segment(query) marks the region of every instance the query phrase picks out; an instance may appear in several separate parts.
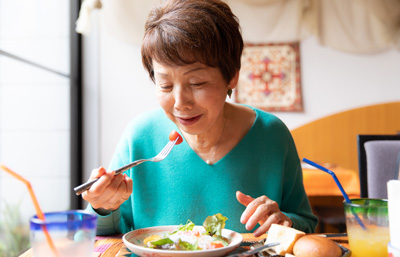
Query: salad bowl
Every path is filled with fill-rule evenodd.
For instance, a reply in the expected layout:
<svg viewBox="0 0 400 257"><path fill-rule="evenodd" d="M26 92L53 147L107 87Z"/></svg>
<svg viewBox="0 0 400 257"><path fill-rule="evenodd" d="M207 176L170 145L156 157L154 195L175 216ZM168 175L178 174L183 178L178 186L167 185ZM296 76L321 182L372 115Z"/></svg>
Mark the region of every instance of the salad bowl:
<svg viewBox="0 0 400 257"><path fill-rule="evenodd" d="M228 245L220 248L205 250L196 250L190 251L176 250L172 250L156 249L145 247L144 243L144 239L150 236L154 235L158 235L162 237L166 234L176 229L179 226L160 226L156 227L152 227L134 230L125 234L122 239L125 245L130 251L139 256L154 257L201 257L216 257L225 256L234 251L241 243L243 239L242 235L238 233L228 229L222 229L222 236L227 238L229 242ZM200 226L194 226L194 228L200 232L205 232L204 227Z"/></svg>

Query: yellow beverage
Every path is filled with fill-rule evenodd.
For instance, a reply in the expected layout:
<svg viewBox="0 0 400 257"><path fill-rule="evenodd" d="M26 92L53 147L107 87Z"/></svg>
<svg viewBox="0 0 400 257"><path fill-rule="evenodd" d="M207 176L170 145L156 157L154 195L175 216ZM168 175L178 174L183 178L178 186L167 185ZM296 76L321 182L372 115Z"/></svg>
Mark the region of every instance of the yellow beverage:
<svg viewBox="0 0 400 257"><path fill-rule="evenodd" d="M387 246L390 240L389 227L368 226L366 231L357 224L355 224L347 227L348 237L350 249L352 253L351 257L388 257Z"/></svg>
<svg viewBox="0 0 400 257"><path fill-rule="evenodd" d="M387 248L390 238L388 216L387 199L360 198L358 199L351 199L350 202L344 202L344 206L346 219L346 224L350 249L352 253L351 257L388 257L388 252Z"/></svg>

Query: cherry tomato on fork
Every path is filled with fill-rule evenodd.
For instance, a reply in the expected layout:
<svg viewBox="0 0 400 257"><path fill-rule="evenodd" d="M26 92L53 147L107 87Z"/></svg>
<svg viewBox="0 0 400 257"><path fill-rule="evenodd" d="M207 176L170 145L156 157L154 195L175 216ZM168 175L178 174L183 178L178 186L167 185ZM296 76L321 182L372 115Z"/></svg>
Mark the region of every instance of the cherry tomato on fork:
<svg viewBox="0 0 400 257"><path fill-rule="evenodd" d="M174 141L177 137L178 139L176 143L176 145L177 145L183 142L183 139L179 133L174 130L169 134L169 139L170 141Z"/></svg>

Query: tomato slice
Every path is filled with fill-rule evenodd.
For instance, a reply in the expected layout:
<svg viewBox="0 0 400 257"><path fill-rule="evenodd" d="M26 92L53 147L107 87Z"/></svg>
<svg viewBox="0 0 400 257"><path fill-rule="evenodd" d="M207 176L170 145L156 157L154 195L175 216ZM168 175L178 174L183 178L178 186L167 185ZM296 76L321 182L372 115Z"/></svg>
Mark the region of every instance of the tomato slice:
<svg viewBox="0 0 400 257"><path fill-rule="evenodd" d="M209 248L213 249L225 247L224 246L220 241L214 241L212 242L211 243L211 247Z"/></svg>
<svg viewBox="0 0 400 257"><path fill-rule="evenodd" d="M183 138L181 136L177 131L173 130L169 135L169 139L170 141L174 141L177 137L178 139L176 143L176 145L177 145L183 142Z"/></svg>

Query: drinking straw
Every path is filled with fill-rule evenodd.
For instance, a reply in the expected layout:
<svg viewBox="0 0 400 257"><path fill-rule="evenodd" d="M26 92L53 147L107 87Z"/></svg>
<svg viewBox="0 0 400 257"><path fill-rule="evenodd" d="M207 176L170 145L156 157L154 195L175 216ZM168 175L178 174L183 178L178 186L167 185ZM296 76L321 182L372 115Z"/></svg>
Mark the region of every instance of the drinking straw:
<svg viewBox="0 0 400 257"><path fill-rule="evenodd" d="M18 174L3 165L0 165L0 169L1 169L13 176L20 181L26 185L36 210L37 216L40 220L45 221L45 217L40 207L30 182ZM47 229L44 223L42 226L43 230L47 241L51 249L55 255L55 256L59 257L59 255L52 240L50 235L47 230Z"/></svg>
<svg viewBox="0 0 400 257"><path fill-rule="evenodd" d="M303 158L303 161L310 165L315 167L331 175L339 188L344 198L347 203L351 203L351 202L348 196L344 190L340 182L334 172L320 165L305 158ZM359 224L363 229L366 229L365 225L363 223L356 213L353 211L352 211L355 218Z"/></svg>

